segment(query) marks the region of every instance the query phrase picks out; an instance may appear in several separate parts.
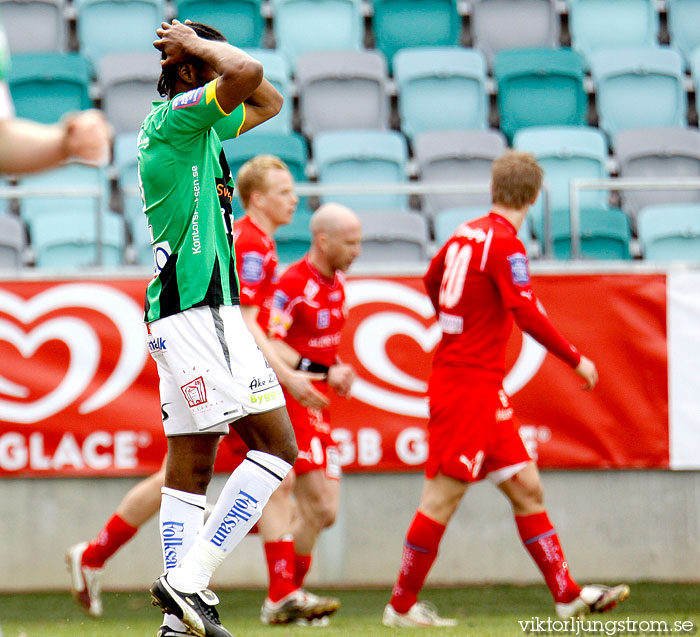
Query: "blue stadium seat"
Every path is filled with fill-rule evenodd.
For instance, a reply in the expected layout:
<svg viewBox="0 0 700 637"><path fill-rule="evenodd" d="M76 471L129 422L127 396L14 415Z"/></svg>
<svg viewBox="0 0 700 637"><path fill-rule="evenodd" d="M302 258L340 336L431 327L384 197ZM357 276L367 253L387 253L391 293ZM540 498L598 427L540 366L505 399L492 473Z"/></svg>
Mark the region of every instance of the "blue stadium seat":
<svg viewBox="0 0 700 637"><path fill-rule="evenodd" d="M423 131L465 128L486 129L488 117L488 99L486 87L486 65L483 55L479 51L456 47L422 47L402 50L394 56L394 77L397 87L399 112L402 130L410 139Z"/></svg>
<svg viewBox="0 0 700 637"><path fill-rule="evenodd" d="M89 65L85 59L76 53L27 53L12 57L8 80L17 115L23 118L31 119L43 123L55 123L66 113L91 107L92 103L88 93L90 81Z"/></svg>
<svg viewBox="0 0 700 637"><path fill-rule="evenodd" d="M490 211L490 206L468 206L445 209L438 212L433 221L434 234L436 247L439 249L462 223L487 215ZM527 248L531 240L532 235L529 214L525 219L518 232L518 236Z"/></svg>
<svg viewBox="0 0 700 637"><path fill-rule="evenodd" d="M261 12L262 0L175 0L174 3L178 19L184 23L185 19L210 25L220 31L227 39L231 43L240 48L253 48L263 46L265 22Z"/></svg>
<svg viewBox="0 0 700 637"><path fill-rule="evenodd" d="M311 51L349 50L358 50L362 49L363 29L363 20L360 0L271 0L274 14L273 29L277 48L287 59L294 70L299 54Z"/></svg>
<svg viewBox="0 0 700 637"><path fill-rule="evenodd" d="M277 248L278 259L281 264L288 264L296 261L302 258L308 250L311 242L310 223L311 214L304 207L295 212L290 224L279 227L274 236Z"/></svg>
<svg viewBox="0 0 700 637"><path fill-rule="evenodd" d="M532 126L581 126L586 124L588 100L583 86L584 64L580 55L573 50L563 49L517 49L500 51L495 56L493 73L497 84L497 99L501 129L510 140L520 128Z"/></svg>
<svg viewBox="0 0 700 637"><path fill-rule="evenodd" d="M311 139L321 131L340 129L385 129L389 127L390 103L388 92L388 75L384 56L376 51L329 51L307 53L299 57L296 72L296 79L299 96L299 111L302 133Z"/></svg>
<svg viewBox="0 0 700 637"><path fill-rule="evenodd" d="M137 255L138 262L150 264L153 262L147 219L143 211L143 205L140 194L131 192L138 187L137 133L126 133L115 136L114 145L114 156L113 165L116 172L117 186L122 199L124 217L132 238L132 246Z"/></svg>
<svg viewBox="0 0 700 637"><path fill-rule="evenodd" d="M422 0L418 3L414 0L373 0L372 26L377 48L385 55L391 66L395 53L402 48L426 46L457 46L460 41L461 19L457 9L457 3L453 0Z"/></svg>
<svg viewBox="0 0 700 637"><path fill-rule="evenodd" d="M276 135L272 134L258 135L249 132L235 139L222 141L222 144L227 161L235 182L237 173L240 168L245 162L259 154L272 154L283 160L287 165L295 181L299 182L306 181L305 172L308 159L308 148L306 142L302 136L296 133L291 133L287 135ZM244 212L239 198L235 195L232 202L234 218L239 218ZM302 200L299 205L303 207L306 203Z"/></svg>
<svg viewBox="0 0 700 637"><path fill-rule="evenodd" d="M363 234L362 253L354 262L359 265L378 265L414 263L424 263L427 259L427 253L429 238L429 233L427 221L423 216L412 212L398 211L361 211L357 213L361 221Z"/></svg>
<svg viewBox="0 0 700 637"><path fill-rule="evenodd" d="M66 17L67 0L2 0L1 5L2 22L7 39L9 50L14 54L33 52L63 52L67 50L68 40L68 21Z"/></svg>
<svg viewBox="0 0 700 637"><path fill-rule="evenodd" d="M568 0L569 22L573 48L581 53L586 60L590 60L591 55L601 49L654 46L658 43L659 20L654 0Z"/></svg>
<svg viewBox="0 0 700 637"><path fill-rule="evenodd" d="M677 261L700 263L700 205L676 204L652 206L642 209L638 215L638 236L644 258L648 260Z"/></svg>
<svg viewBox="0 0 700 637"><path fill-rule="evenodd" d="M583 258L594 260L625 260L631 258L629 247L631 236L630 222L628 216L618 208L584 208L580 210L580 253ZM555 259L569 260L571 256L571 227L569 215L560 215L553 217L551 231L554 254ZM541 247L545 247L541 241Z"/></svg>
<svg viewBox="0 0 700 637"><path fill-rule="evenodd" d="M293 103L291 96L291 77L289 64L284 56L277 51L262 49L250 49L246 52L263 64L265 78L277 89L284 98L284 102L281 111L269 120L261 124L251 131L255 134L264 133L287 135L292 132L292 125Z"/></svg>
<svg viewBox="0 0 700 637"><path fill-rule="evenodd" d="M683 81L683 64L679 53L669 48L649 47L636 49L599 50L591 56L591 73L596 86L596 96L600 127L612 138L620 130L630 128L681 127L686 124L687 98Z"/></svg>
<svg viewBox="0 0 700 637"><path fill-rule="evenodd" d="M75 0L77 11L77 32L81 54L87 58L94 66L103 55L110 53L136 51L150 52L154 49L152 43L156 38L155 31L165 19L164 10L164 0Z"/></svg>
<svg viewBox="0 0 700 637"><path fill-rule="evenodd" d="M324 184L337 184L360 185L402 183L406 181L407 143L402 134L395 131L378 131L349 130L345 131L330 131L318 134L313 141L313 154L317 168L319 183ZM323 201L333 201L342 203L356 210L376 209L408 209L408 196L403 194L378 194L346 195L342 194L321 197Z"/></svg>
<svg viewBox="0 0 700 637"><path fill-rule="evenodd" d="M668 0L668 28L670 36L670 43L672 47L680 51L689 66L692 53L700 47L700 4L695 0Z"/></svg>
<svg viewBox="0 0 700 637"><path fill-rule="evenodd" d="M585 127L534 127L519 130L515 136L513 144L515 149L534 153L538 161L545 171L544 179L547 189L551 223L553 228L556 220L560 218L568 219L569 213L570 181L575 178L586 178L597 179L609 177L607 166L607 145L605 137L599 129ZM581 191L579 195L579 205L583 208L602 208L607 205L608 191ZM544 198L542 193L530 211L535 233L541 240L544 234Z"/></svg>
<svg viewBox="0 0 700 637"><path fill-rule="evenodd" d="M428 131L420 134L414 139L413 148L417 171L422 184L482 184L486 186L484 192L451 194L422 194L422 212L431 218L442 209L457 207L483 206L488 208L491 202L490 185L492 161L504 153L507 147L505 138L499 131L493 130L463 130Z"/></svg>
<svg viewBox="0 0 700 637"><path fill-rule="evenodd" d="M473 36L473 46L482 52L491 67L496 52L507 49L536 48L555 48L559 46L560 28L560 20L553 0L472 0L471 17L471 29Z"/></svg>
<svg viewBox="0 0 700 637"><path fill-rule="evenodd" d="M52 211L42 215L41 223L34 225L31 230L32 245L35 253L37 267L76 268L97 265L116 267L124 263L125 232L123 218L114 212L104 210L99 222L94 212L76 209L72 211ZM101 233L98 233L98 223L102 224ZM98 236L101 236L101 249L98 245Z"/></svg>

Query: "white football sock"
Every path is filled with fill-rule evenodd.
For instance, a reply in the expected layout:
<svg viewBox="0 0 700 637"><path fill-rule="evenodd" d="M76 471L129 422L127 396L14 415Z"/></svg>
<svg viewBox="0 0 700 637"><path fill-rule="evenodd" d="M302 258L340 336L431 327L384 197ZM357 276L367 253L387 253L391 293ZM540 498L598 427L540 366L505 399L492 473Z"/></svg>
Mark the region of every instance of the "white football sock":
<svg viewBox="0 0 700 637"><path fill-rule="evenodd" d="M214 572L225 558L245 536L261 516L263 508L271 495L278 487L291 468L288 463L276 456L258 451L249 451L246 458L229 477L208 519L191 548L184 557L178 568L168 574L168 581L175 589L185 593L192 593L206 588Z"/></svg>

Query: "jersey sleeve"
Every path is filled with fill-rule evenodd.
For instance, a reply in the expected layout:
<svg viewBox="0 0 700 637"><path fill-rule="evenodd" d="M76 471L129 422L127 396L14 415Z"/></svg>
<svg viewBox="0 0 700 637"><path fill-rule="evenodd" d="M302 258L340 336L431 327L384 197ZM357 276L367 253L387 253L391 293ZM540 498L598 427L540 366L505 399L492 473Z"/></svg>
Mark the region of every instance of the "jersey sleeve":
<svg viewBox="0 0 700 637"><path fill-rule="evenodd" d="M233 139L239 136L242 127L245 122L246 116L246 111L245 104L241 103L231 114L219 120L214 124L214 128L220 140Z"/></svg>
<svg viewBox="0 0 700 637"><path fill-rule="evenodd" d="M546 316L536 298L531 284L528 261L523 244L516 237L511 240L504 240L495 246L489 259L489 270L502 298L505 307L511 310L514 318L520 329L533 337L553 354L574 368L579 364L581 356L577 349L572 345L559 333Z"/></svg>
<svg viewBox="0 0 700 637"><path fill-rule="evenodd" d="M226 113L220 106L216 97L216 90L217 78L205 85L178 95L171 100L168 110L168 133L171 138L179 137L184 139L190 136L200 134L204 131L213 128L219 122L230 117L235 118L231 121L232 127L238 122L238 129L243 124L242 119L244 115L244 108L239 107L230 114Z"/></svg>
<svg viewBox="0 0 700 637"><path fill-rule="evenodd" d="M439 291L441 286L444 269L444 263L447 246L449 242L446 242L443 246L433 258L423 279L424 286L434 308L436 313L439 314Z"/></svg>

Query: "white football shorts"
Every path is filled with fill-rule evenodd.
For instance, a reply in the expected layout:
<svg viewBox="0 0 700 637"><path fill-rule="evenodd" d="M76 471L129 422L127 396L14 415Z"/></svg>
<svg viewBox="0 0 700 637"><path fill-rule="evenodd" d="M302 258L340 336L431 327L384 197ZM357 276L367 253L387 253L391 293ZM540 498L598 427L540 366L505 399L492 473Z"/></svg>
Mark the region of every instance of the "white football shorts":
<svg viewBox="0 0 700 637"><path fill-rule="evenodd" d="M286 405L283 392L275 373L267 362L242 318L239 306L222 306L215 307L196 307L152 322L147 325L147 341L149 350L157 365L160 381L160 394L164 431L167 436L203 433L229 433L229 423L247 415L269 411Z"/></svg>

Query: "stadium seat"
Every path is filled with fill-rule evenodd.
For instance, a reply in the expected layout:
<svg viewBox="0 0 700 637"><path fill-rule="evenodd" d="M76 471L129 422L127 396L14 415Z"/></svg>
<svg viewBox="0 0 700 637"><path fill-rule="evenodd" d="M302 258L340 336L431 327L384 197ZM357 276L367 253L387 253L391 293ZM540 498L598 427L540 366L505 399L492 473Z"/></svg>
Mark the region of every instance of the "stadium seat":
<svg viewBox="0 0 700 637"><path fill-rule="evenodd" d="M128 225L134 235L136 226L141 225L147 228L147 223L140 194L133 192L139 183L138 177L137 144L137 133L123 133L116 136L114 141L113 164L116 174L117 185L123 204L123 212ZM147 240L150 246L150 235Z"/></svg>
<svg viewBox="0 0 700 637"><path fill-rule="evenodd" d="M349 130L320 133L314 138L312 146L319 182L323 184L334 184L363 185L401 183L406 181L406 165L408 153L406 140L401 133L394 131ZM404 194L363 194L359 195L341 194L320 197L323 202L334 201L348 206L356 210L379 209L408 209L408 197Z"/></svg>
<svg viewBox="0 0 700 637"><path fill-rule="evenodd" d="M436 247L439 249L462 223L487 215L490 211L490 206L475 206L471 207L461 207L445 209L438 212L434 219L434 234ZM518 236L527 248L531 241L532 234L531 233L530 218L528 214L525 219L518 232Z"/></svg>
<svg viewBox="0 0 700 637"><path fill-rule="evenodd" d="M695 0L668 0L668 27L671 46L680 51L689 66L692 53L700 47L700 27L700 4Z"/></svg>
<svg viewBox="0 0 700 637"><path fill-rule="evenodd" d="M629 217L618 208L581 208L579 217L580 229L580 253L583 259L600 260L625 260L631 258L629 246L631 234ZM552 217L551 233L554 255L556 259L567 260L571 258L571 228L570 217L567 213ZM540 241L541 249L545 249L544 242Z"/></svg>
<svg viewBox="0 0 700 637"><path fill-rule="evenodd" d="M659 21L654 0L568 0L569 26L573 48L582 54L586 60L590 60L593 53L603 49L655 46L658 42Z"/></svg>
<svg viewBox="0 0 700 637"><path fill-rule="evenodd" d="M486 65L483 55L479 51L456 47L422 47L402 50L394 56L394 77L397 87L399 112L402 131L411 139L423 131L465 128L486 129L488 117L488 97L486 87Z"/></svg>
<svg viewBox="0 0 700 637"><path fill-rule="evenodd" d="M65 15L66 7L66 0L1 0L0 8L4 30L6 35L9 49L13 54L18 54L32 52L63 52L67 50L68 36L68 22Z"/></svg>
<svg viewBox="0 0 700 637"><path fill-rule="evenodd" d="M629 129L621 131L615 136L613 148L618 163L620 178L700 178L700 133L696 129L684 128L662 128L660 129ZM666 190L660 189L652 191L621 191L623 209L634 219L641 208L652 205L678 203L700 203L700 190Z"/></svg>
<svg viewBox="0 0 700 637"><path fill-rule="evenodd" d="M337 129L385 129L389 127L390 105L387 89L388 78L385 59L382 54L375 51L330 51L305 54L299 58L296 75L299 98L299 109L302 133L310 139L321 131Z"/></svg>
<svg viewBox="0 0 700 637"><path fill-rule="evenodd" d="M85 59L74 53L27 53L12 57L8 81L18 117L30 119L43 123L55 123L66 113L91 107L92 103L88 92L90 81L89 65Z"/></svg>
<svg viewBox="0 0 700 637"><path fill-rule="evenodd" d="M554 0L473 0L471 11L471 29L473 36L473 46L482 52L491 67L496 52L506 49L537 48L554 48L558 46L560 34L560 21L555 9Z"/></svg>
<svg viewBox="0 0 700 637"><path fill-rule="evenodd" d="M21 220L14 216L4 215L0 215L0 269L6 269L17 268L23 265L23 257L25 246L25 230Z"/></svg>
<svg viewBox="0 0 700 637"><path fill-rule="evenodd" d="M358 215L361 221L363 234L362 253L354 263L363 265L376 264L380 265L411 263L424 263L427 259L427 251L429 236L427 221L424 217L416 213L400 211L359 211Z"/></svg>
<svg viewBox="0 0 700 637"><path fill-rule="evenodd" d="M287 59L294 70L298 57L303 53L311 51L358 50L362 49L363 33L363 20L360 0L270 0L274 13L273 30L277 48Z"/></svg>
<svg viewBox="0 0 700 637"><path fill-rule="evenodd" d="M417 136L414 141L414 156L420 181L426 184L453 183L481 183L487 187L483 193L437 194L422 195L422 212L431 218L445 208L477 206L489 207L491 200L490 190L491 166L493 160L503 154L506 149L506 140L500 132L493 130L448 130L444 131L427 131Z"/></svg>
<svg viewBox="0 0 700 637"><path fill-rule="evenodd" d="M183 22L186 18L194 22L199 22L213 26L223 34L229 42L240 48L253 48L263 46L265 22L261 12L262 0L173 0L178 19Z"/></svg>
<svg viewBox="0 0 700 637"><path fill-rule="evenodd" d="M251 131L236 139L223 141L222 146L235 183L238 170L245 162L259 154L274 154L286 163L295 181L302 182L306 180L305 175L306 166L308 159L308 148L306 142L302 136L296 133L291 133L287 135L278 135L272 134L256 135ZM235 196L235 190L232 203L234 218L239 218L244 213L239 197ZM302 200L299 205L303 207L306 203Z"/></svg>
<svg viewBox="0 0 700 637"><path fill-rule="evenodd" d="M290 224L279 227L275 234L275 240L277 248L278 259L281 264L288 264L296 261L302 258L308 250L311 242L310 223L311 215L304 207L295 212Z"/></svg>
<svg viewBox="0 0 700 637"><path fill-rule="evenodd" d="M583 84L584 72L583 58L573 50L563 49L520 49L502 50L495 55L493 72L498 91L497 100L501 129L510 140L520 128L532 126L581 126L586 124L588 103Z"/></svg>
<svg viewBox="0 0 700 637"><path fill-rule="evenodd" d="M160 65L160 56L156 50L152 52L132 52L107 54L98 61L98 84L100 88L102 109L105 113L116 134L138 131L143 121L152 108L152 102L163 100L156 89L161 70Z"/></svg>
<svg viewBox="0 0 700 637"><path fill-rule="evenodd" d="M599 50L591 56L591 72L595 84L599 126L612 138L620 130L628 128L677 127L686 126L687 98L683 82L683 64L679 53L669 48L649 47L638 49Z"/></svg>
<svg viewBox="0 0 700 637"><path fill-rule="evenodd" d="M649 260L678 261L700 263L700 205L676 204L674 205L660 205L647 207L641 210L638 215L638 236L644 258Z"/></svg>
<svg viewBox="0 0 700 637"><path fill-rule="evenodd" d="M696 112L700 113L700 46L698 46L691 55L690 60L691 75L696 97Z"/></svg>
<svg viewBox="0 0 700 637"><path fill-rule="evenodd" d="M155 31L165 19L164 10L164 0L73 0L77 10L77 29L80 51L94 66L103 55L110 53L136 51L153 52L153 42L156 38Z"/></svg>
<svg viewBox="0 0 700 637"><path fill-rule="evenodd" d="M35 253L37 267L75 268L96 265L115 267L123 264L123 253L125 242L125 236L123 219L119 214L104 210L99 221L95 213L83 210L66 211L50 211L42 216L41 223L34 225L31 230L32 245ZM98 233L98 223L102 223L101 233ZM101 249L98 245L98 236L101 236Z"/></svg>
<svg viewBox="0 0 700 637"><path fill-rule="evenodd" d="M391 65L396 52L402 48L426 46L457 46L460 42L461 17L457 9L457 3L453 0L422 0L418 3L414 0L373 0L372 26L377 48L384 54Z"/></svg>
<svg viewBox="0 0 700 637"><path fill-rule="evenodd" d="M289 65L286 59L277 51L262 49L250 49L246 52L263 64L265 78L277 89L284 98L284 102L281 111L275 116L253 129L253 134L264 133L287 135L292 132L293 102L291 96L291 77Z"/></svg>

